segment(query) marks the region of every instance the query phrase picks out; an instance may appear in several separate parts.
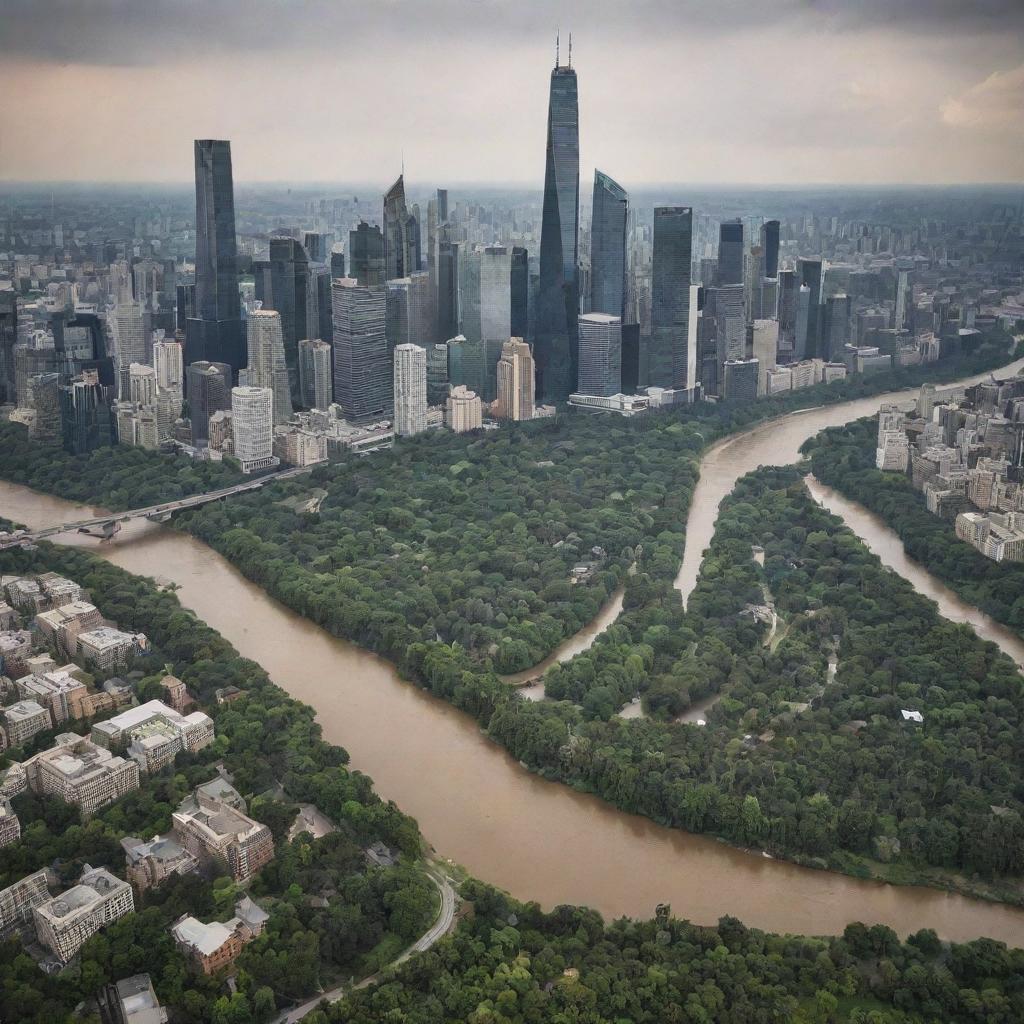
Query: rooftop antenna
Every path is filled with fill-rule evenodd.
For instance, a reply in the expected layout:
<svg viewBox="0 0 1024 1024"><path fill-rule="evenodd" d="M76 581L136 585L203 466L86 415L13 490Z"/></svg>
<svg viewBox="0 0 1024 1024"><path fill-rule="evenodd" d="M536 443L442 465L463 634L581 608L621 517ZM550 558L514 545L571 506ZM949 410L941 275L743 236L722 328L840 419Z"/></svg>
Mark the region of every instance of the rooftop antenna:
<svg viewBox="0 0 1024 1024"><path fill-rule="evenodd" d="M572 43L571 30L569 34L568 51L568 66L571 70Z"/></svg>
<svg viewBox="0 0 1024 1024"><path fill-rule="evenodd" d="M556 61L555 68L557 69L560 65L559 49L560 41L560 35L558 30L556 30Z"/></svg>

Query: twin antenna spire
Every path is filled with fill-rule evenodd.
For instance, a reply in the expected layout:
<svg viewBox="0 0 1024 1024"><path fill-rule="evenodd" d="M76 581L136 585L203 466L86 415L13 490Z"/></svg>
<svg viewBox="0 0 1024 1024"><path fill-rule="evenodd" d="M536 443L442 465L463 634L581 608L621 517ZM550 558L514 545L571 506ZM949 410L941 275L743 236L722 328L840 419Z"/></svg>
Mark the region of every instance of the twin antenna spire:
<svg viewBox="0 0 1024 1024"><path fill-rule="evenodd" d="M556 32L556 62L555 67L557 70L560 66L560 32ZM570 31L568 42L568 60L567 67L571 69L572 43L572 37Z"/></svg>

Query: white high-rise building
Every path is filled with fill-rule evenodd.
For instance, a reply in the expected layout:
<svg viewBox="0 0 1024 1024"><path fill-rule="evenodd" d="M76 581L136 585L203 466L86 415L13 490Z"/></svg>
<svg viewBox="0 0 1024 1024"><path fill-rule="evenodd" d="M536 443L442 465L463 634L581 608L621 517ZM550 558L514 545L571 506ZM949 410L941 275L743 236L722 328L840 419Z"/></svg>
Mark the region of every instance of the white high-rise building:
<svg viewBox="0 0 1024 1024"><path fill-rule="evenodd" d="M332 402L332 378L331 345L319 339L302 339L298 345L300 388L303 404L309 408L326 410Z"/></svg>
<svg viewBox="0 0 1024 1024"><path fill-rule="evenodd" d="M532 420L534 415L535 365L530 347L522 338L512 338L503 345L497 368L497 403L496 414L500 417L517 421Z"/></svg>
<svg viewBox="0 0 1024 1024"><path fill-rule="evenodd" d="M153 347L153 364L156 374L156 382L157 394L156 401L158 432L160 440L167 440L171 435L174 423L182 413L184 385L183 346L176 340L162 338L162 332L156 332Z"/></svg>
<svg viewBox="0 0 1024 1024"><path fill-rule="evenodd" d="M132 362L147 363L150 359L147 351L146 320L144 307L140 302L128 301L118 304L109 315L108 326L118 367L122 371L128 368Z"/></svg>
<svg viewBox="0 0 1024 1024"><path fill-rule="evenodd" d="M426 349L412 344L401 344L394 349L394 429L397 436L409 436L426 430L427 399L426 384Z"/></svg>
<svg viewBox="0 0 1024 1024"><path fill-rule="evenodd" d="M184 381L183 350L179 342L173 339L157 338L153 345L153 364L156 374L158 391L175 390L182 393Z"/></svg>
<svg viewBox="0 0 1024 1024"><path fill-rule="evenodd" d="M759 362L758 396L764 396L767 392L768 371L775 368L777 364L779 329L778 321L773 319L755 319L751 326L751 336L752 354Z"/></svg>
<svg viewBox="0 0 1024 1024"><path fill-rule="evenodd" d="M271 389L273 396L273 424L286 423L292 414L290 386L284 348L281 317L279 311L265 310L258 306L248 313L247 328L248 364L246 382L251 387Z"/></svg>
<svg viewBox="0 0 1024 1024"><path fill-rule="evenodd" d="M276 466L279 461L273 454L274 392L269 388L245 386L232 388L232 429L234 453L244 473Z"/></svg>
<svg viewBox="0 0 1024 1024"><path fill-rule="evenodd" d="M603 313L589 313L578 317L579 362L577 393L608 397L621 392L621 317Z"/></svg>

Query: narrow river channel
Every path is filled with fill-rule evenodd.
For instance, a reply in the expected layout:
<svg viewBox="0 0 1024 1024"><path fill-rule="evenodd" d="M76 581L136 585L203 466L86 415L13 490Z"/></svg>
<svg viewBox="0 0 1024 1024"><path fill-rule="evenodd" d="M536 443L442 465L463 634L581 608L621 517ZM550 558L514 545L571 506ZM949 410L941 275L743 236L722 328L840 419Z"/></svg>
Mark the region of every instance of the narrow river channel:
<svg viewBox="0 0 1024 1024"><path fill-rule="evenodd" d="M380 793L417 818L426 837L440 853L519 898L550 907L564 902L591 905L607 916L650 916L658 902L670 902L676 914L707 924L729 913L760 929L815 934L839 933L850 920L888 924L902 934L927 926L955 941L986 936L1024 945L1024 911L923 888L894 887L803 868L658 825L531 774L482 734L474 720L400 679L389 663L330 635L271 599L208 547L186 535L149 523L132 523L108 543L72 535L60 539L82 545L132 572L176 582L179 598L270 674L285 690L314 707L328 739L349 749L354 767L371 774ZM793 461L802 440L827 426L866 415L894 396L882 396L787 417L716 445L707 457L689 521L687 548L677 585L685 597L690 592L721 499L739 476L760 465ZM88 509L0 481L0 514L36 528L83 518ZM618 614L614 600L603 608L602 629ZM592 643L593 630L580 643Z"/></svg>

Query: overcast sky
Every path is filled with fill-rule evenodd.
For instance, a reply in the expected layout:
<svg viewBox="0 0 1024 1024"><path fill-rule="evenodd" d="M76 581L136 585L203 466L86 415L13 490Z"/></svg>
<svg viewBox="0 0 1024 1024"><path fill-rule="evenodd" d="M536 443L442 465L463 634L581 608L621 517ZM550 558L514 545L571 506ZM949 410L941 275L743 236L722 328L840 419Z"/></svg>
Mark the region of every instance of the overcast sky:
<svg viewBox="0 0 1024 1024"><path fill-rule="evenodd" d="M556 30L573 33L573 64L579 72L582 176L589 181L595 164L630 188L649 183L890 183L1024 181L1024 0L346 0L0 0L0 54L5 98L0 103L0 178L11 180L189 181L194 137L230 138L236 181L386 182L394 178L403 156L409 184L540 183L543 177L547 90Z"/></svg>

